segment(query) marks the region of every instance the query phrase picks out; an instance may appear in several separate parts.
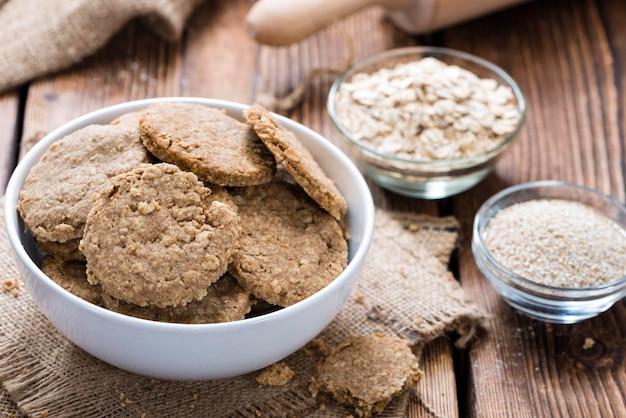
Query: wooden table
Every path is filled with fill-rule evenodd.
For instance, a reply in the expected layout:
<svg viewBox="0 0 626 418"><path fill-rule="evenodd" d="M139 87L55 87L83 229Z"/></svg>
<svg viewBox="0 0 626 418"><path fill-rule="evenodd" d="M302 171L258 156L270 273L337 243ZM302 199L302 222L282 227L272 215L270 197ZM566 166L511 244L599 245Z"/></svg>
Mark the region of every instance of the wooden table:
<svg viewBox="0 0 626 418"><path fill-rule="evenodd" d="M208 0L191 19L183 40L166 44L135 21L125 27L106 47L79 65L0 95L0 193L18 158L45 133L75 117L97 108L130 100L163 96L200 96L250 103L262 92L282 96L301 84L311 69L340 65L348 53L345 33L355 40L355 59L394 47L422 44L445 46L476 54L501 66L519 82L528 102L527 122L517 143L487 179L473 189L448 199L432 201L404 198L370 184L377 206L458 217L462 226L460 247L451 263L451 268L472 299L493 316L468 350L456 350L450 338L442 338L429 345L424 360L425 377L419 387L424 399L441 417L626 417L626 306L624 299L599 317L571 326L553 325L531 320L513 311L497 295L474 264L470 248L472 218L483 201L506 186L539 179L556 179L587 185L612 195L622 202L626 199L626 20L626 2L619 0L568 0L532 2L427 36L412 37L399 32L383 19L380 9L372 8L352 16L293 46L278 48L259 46L245 34L244 19L253 0ZM287 114L339 144L339 140L324 107L333 77L318 77L306 91L302 103ZM410 417L431 416L422 404L411 404ZM583 349L585 338L596 340L593 348Z"/></svg>

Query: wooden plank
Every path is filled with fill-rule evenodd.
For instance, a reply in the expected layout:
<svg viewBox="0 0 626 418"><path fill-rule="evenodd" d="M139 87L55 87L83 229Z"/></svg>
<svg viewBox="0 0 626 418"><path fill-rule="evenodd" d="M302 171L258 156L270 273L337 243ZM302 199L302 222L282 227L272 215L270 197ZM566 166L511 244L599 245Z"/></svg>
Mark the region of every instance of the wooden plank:
<svg viewBox="0 0 626 418"><path fill-rule="evenodd" d="M610 122L610 128L618 130L617 140L612 140L609 145L609 154L612 161L610 165L615 166L626 161L626 116L626 98L624 81L626 77L626 38L623 18L626 14L626 2L615 0L598 1L598 6L601 18L606 27L599 30L605 30L609 38L607 46L609 50L602 56L610 60L607 63L598 63L612 72L606 75L615 83L615 88L607 91L613 96L603 97L603 101L614 104L617 108L616 120L612 118ZM618 188L614 187L610 192L622 202L626 202L626 187ZM601 93L606 91L601 89Z"/></svg>
<svg viewBox="0 0 626 418"><path fill-rule="evenodd" d="M0 189L0 196L3 195L8 181L16 163L17 131L19 125L18 121L19 113L19 97L16 91L11 91L0 95Z"/></svg>
<svg viewBox="0 0 626 418"><path fill-rule="evenodd" d="M611 55L618 50L610 47L603 21L607 20L592 1L559 1L530 3L444 32L440 38L446 46L477 54L500 65L519 82L526 96L529 111L526 125L517 143L484 184L453 200L455 213L463 225L463 234L466 238L459 264L462 283L472 299L476 300L493 316L469 353L469 373L473 386L467 403L469 416L492 417L579 416L621 416L626 414L623 349L626 338L626 312L623 301L608 312L594 319L572 326L553 325L531 320L515 312L499 298L475 265L470 250L472 217L486 198L506 186L539 179L557 179L588 185L624 200L623 145L623 98L623 93L615 83L613 61L624 61L623 48L618 58ZM609 29L614 40L624 38L626 28L616 24ZM582 348L586 337L594 339L599 346L593 353Z"/></svg>
<svg viewBox="0 0 626 418"><path fill-rule="evenodd" d="M239 0L235 1L218 1L208 2L198 9L188 23L187 35L185 39L183 65L181 82L182 86L181 95L206 97L227 100L247 104L252 102L257 61L257 43L247 35L245 24L245 16L254 1L248 0Z"/></svg>
<svg viewBox="0 0 626 418"><path fill-rule="evenodd" d="M459 417L459 412L457 398L458 394L456 385L455 366L453 356L453 348L450 340L446 337L441 337L428 345L425 349L422 360L421 365L424 374L417 386L417 399L412 399L409 406L409 417L413 418L422 417L443 417L450 418Z"/></svg>

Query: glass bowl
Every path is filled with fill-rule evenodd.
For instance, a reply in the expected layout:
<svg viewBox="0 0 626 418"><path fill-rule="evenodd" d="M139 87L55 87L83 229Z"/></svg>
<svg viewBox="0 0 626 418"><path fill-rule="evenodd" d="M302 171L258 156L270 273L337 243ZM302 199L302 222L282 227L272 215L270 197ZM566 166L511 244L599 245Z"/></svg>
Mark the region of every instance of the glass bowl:
<svg viewBox="0 0 626 418"><path fill-rule="evenodd" d="M327 106L332 121L346 141L349 154L361 170L381 186L405 196L428 199L444 198L464 191L479 183L491 170L502 153L509 148L518 134L525 120L526 106L522 92L514 80L504 71L492 63L470 54L446 48L432 47L410 47L389 50L360 61L339 76L330 89ZM343 103L341 97L347 89L346 85L365 74L370 75L380 70L390 69L399 64L416 62L426 57L432 57L449 65L454 65L472 72L481 79L492 79L500 86L508 87L512 92L512 100L519 116L513 130L490 148L482 149L480 153L468 156L432 159L397 156L358 138L359 134L348 129L345 113L350 104ZM385 105L383 100L375 105L383 112L397 110L398 104ZM412 124L422 116L409 110L403 119ZM415 100L416 105L421 105L422 100ZM407 132L416 132L414 128Z"/></svg>
<svg viewBox="0 0 626 418"><path fill-rule="evenodd" d="M518 203L541 199L557 199L582 203L595 209L619 227L626 235L626 208L612 197L586 187L558 181L539 181L514 186L503 190L493 196L484 203L476 214L473 226L472 251L476 264L495 289L509 305L527 316L547 322L566 324L576 323L595 316L609 309L612 305L626 296L626 275L601 285L584 287L557 287L539 283L516 274L496 260L485 244L485 233L489 223L495 215L503 209Z"/></svg>

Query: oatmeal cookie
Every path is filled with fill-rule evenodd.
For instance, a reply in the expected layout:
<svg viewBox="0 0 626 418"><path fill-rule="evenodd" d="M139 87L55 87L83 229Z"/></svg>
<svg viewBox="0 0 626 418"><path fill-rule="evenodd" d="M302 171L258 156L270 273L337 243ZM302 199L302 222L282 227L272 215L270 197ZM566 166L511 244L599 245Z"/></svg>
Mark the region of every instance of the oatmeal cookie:
<svg viewBox="0 0 626 418"><path fill-rule="evenodd" d="M275 305L284 306L291 305L313 294L323 288L341 273L347 265L347 243L338 222L316 204L300 189L286 183L274 182L266 185L249 187L233 191L233 199L238 207L242 232L239 241L239 249L235 252L229 269L245 289L249 290L254 296Z"/></svg>
<svg viewBox="0 0 626 418"><path fill-rule="evenodd" d="M276 161L256 135L246 124L226 115L224 111L197 104L185 103L156 103L145 109L140 122L141 137L146 147L159 159L176 165L185 170L195 173L200 179L224 186L243 186L263 184L271 181L274 175Z"/></svg>
<svg viewBox="0 0 626 418"><path fill-rule="evenodd" d="M110 124L115 125L122 125L134 127L138 128L140 124L140 120L144 113L140 110L139 111L129 112L121 115L112 121L111 120Z"/></svg>
<svg viewBox="0 0 626 418"><path fill-rule="evenodd" d="M321 361L317 368L310 388L314 397L321 393L330 394L338 402L351 405L355 408L359 416L368 417L373 414L382 412L391 400L419 381L421 374L417 359L411 350L409 341L399 338L374 334L361 337L352 337L332 348L328 356Z"/></svg>
<svg viewBox="0 0 626 418"><path fill-rule="evenodd" d="M265 109L257 104L244 111L247 122L255 131L259 137L276 158L276 159L295 180L317 203L337 220L342 220L347 213L347 203L334 183L324 172L308 149L303 145L294 133L286 129Z"/></svg>
<svg viewBox="0 0 626 418"><path fill-rule="evenodd" d="M92 285L87 281L86 266L84 262L74 261L66 261L57 257L45 256L42 261L41 271L51 279L66 290L75 295L93 304L99 304L101 300L101 287L98 285Z"/></svg>
<svg viewBox="0 0 626 418"><path fill-rule="evenodd" d="M210 196L208 196L207 201L211 202L216 201L220 202L224 204L235 213L238 211L237 205L234 202L232 197L227 189L223 187L218 185L205 182L205 186L209 188L211 192Z"/></svg>
<svg viewBox="0 0 626 418"><path fill-rule="evenodd" d="M79 251L80 238L76 238L62 243L52 241L36 240L37 244L39 250L49 255L57 257L67 261L73 260L80 261L85 261L85 256Z"/></svg>
<svg viewBox="0 0 626 418"><path fill-rule="evenodd" d="M84 235L80 248L87 260L88 278L91 283L101 283L104 292L115 298L142 306L164 307L185 305L193 300L201 300L207 293L207 288L225 273L239 233L238 216L225 203L210 200L211 191L192 173L183 171L170 163L155 164L144 164L131 171L112 178L110 187L101 192L88 216Z"/></svg>
<svg viewBox="0 0 626 418"><path fill-rule="evenodd" d="M253 304L250 293L244 290L230 274L226 273L223 277L209 287L207 295L200 300L191 302L183 306L161 308L147 307L141 307L137 305L124 302L105 294L102 298L102 305L106 308L119 313L144 319L164 322L196 324L228 322L244 319L246 314L250 311Z"/></svg>
<svg viewBox="0 0 626 418"><path fill-rule="evenodd" d="M72 133L51 145L41 159L31 170L25 181L18 204L18 210L26 226L33 234L36 240L63 243L81 238L87 215L92 206L93 195L103 187L108 185L110 177L127 171L142 163L148 162L149 154L140 140L138 129L120 125L90 125Z"/></svg>

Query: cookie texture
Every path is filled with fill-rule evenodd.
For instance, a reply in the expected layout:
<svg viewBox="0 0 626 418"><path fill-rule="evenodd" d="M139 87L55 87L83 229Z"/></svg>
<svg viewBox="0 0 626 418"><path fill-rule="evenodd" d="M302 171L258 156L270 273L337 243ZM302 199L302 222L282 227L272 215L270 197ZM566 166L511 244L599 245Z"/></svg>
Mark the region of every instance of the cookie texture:
<svg viewBox="0 0 626 418"><path fill-rule="evenodd" d="M141 307L137 305L124 302L107 295L102 296L102 305L107 309L127 315L145 319L163 322L197 324L216 323L242 320L251 309L253 303L249 292L245 291L230 274L226 273L223 277L209 287L206 296L198 301L193 301L183 306L161 308L147 307Z"/></svg>
<svg viewBox="0 0 626 418"><path fill-rule="evenodd" d="M327 357L322 360L318 366L310 387L312 394L317 397L319 394L332 396L337 402L352 405L359 416L366 417L382 412L389 402L419 381L421 374L416 356L412 353L409 341L399 338L374 334L360 337L353 337L333 347Z"/></svg>
<svg viewBox="0 0 626 418"><path fill-rule="evenodd" d="M150 106L144 111L140 123L141 137L146 147L157 157L163 161L174 164L185 170L195 173L200 179L224 186L243 186L263 184L272 180L275 171L276 161L256 135L246 124L226 115L224 111L197 104L185 103L158 103Z"/></svg>
<svg viewBox="0 0 626 418"><path fill-rule="evenodd" d="M74 261L67 261L57 257L45 256L42 261L41 269L49 278L69 292L93 304L100 304L102 294L100 285L92 285L87 281L86 266L84 262Z"/></svg>
<svg viewBox="0 0 626 418"><path fill-rule="evenodd" d="M79 249L80 238L76 238L62 243L58 242L41 240L37 240L37 243L39 250L49 255L57 257L67 261L73 260L80 261L85 261L85 257Z"/></svg>
<svg viewBox="0 0 626 418"><path fill-rule="evenodd" d="M344 198L332 180L326 175L310 152L300 141L294 133L284 128L271 114L268 110L258 105L254 105L244 112L247 123L252 127L259 137L276 158L276 159L304 190L314 200L337 220L343 219L347 212L347 204Z"/></svg>
<svg viewBox="0 0 626 418"><path fill-rule="evenodd" d="M286 363L279 362L271 365L262 370L255 378L256 382L261 386L283 386L290 382L296 374Z"/></svg>
<svg viewBox="0 0 626 418"><path fill-rule="evenodd" d="M92 206L93 194L109 184L110 177L127 171L142 163L148 162L149 154L140 140L138 129L120 125L90 125L75 132L54 143L31 170L25 181L18 204L18 210L27 227L38 241L65 242L81 238L87 215Z"/></svg>
<svg viewBox="0 0 626 418"><path fill-rule="evenodd" d="M140 121L143 116L143 111L139 110L140 111L129 112L121 115L109 123L112 125L121 125L139 128L140 124Z"/></svg>
<svg viewBox="0 0 626 418"><path fill-rule="evenodd" d="M235 213L238 211L238 207L234 202L232 197L227 189L221 186L204 182L206 187L211 190L211 194L207 197L207 201L210 202L218 201L224 204Z"/></svg>
<svg viewBox="0 0 626 418"><path fill-rule="evenodd" d="M102 191L89 214L80 248L87 260L88 281L93 284L101 284L105 293L117 299L141 306L165 307L185 305L193 300L201 300L207 293L207 288L219 279L226 270L237 240L239 229L237 214L225 204L218 201L210 201L211 190L203 185L193 173L183 171L170 163L144 164L131 171L112 178L110 187Z"/></svg>
<svg viewBox="0 0 626 418"><path fill-rule="evenodd" d="M243 286L256 297L278 306L288 306L300 301L318 291L327 285L343 271L347 264L347 243L343 236L341 228L336 220L316 204L300 189L286 183L274 182L266 185L243 188L233 191L233 200L238 207L241 226L241 234L238 248L229 267L231 272Z"/></svg>

